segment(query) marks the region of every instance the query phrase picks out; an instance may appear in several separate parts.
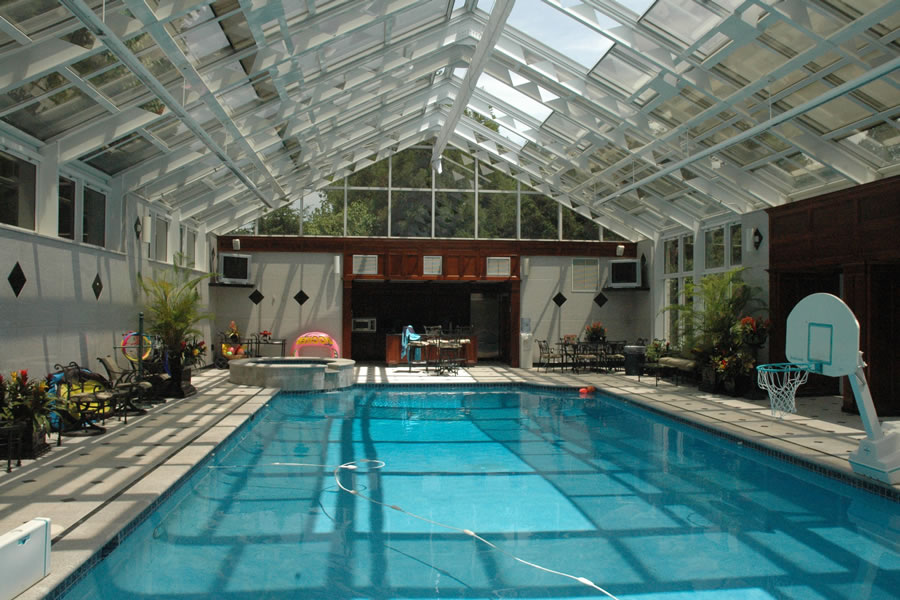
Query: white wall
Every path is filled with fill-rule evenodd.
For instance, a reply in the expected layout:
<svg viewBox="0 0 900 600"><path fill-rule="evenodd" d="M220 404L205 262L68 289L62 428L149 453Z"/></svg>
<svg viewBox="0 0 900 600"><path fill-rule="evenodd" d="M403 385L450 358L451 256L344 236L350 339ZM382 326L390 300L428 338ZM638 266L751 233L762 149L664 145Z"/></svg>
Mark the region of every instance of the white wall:
<svg viewBox="0 0 900 600"><path fill-rule="evenodd" d="M128 254L103 249L0 225L0 309L0 374L27 368L32 376L41 377L52 370L54 365L74 361L103 373L103 368L95 358L113 354L124 333L137 329L142 300L137 281L139 262L136 258L134 236L129 237ZM18 261L28 281L17 298L6 279ZM153 268L172 268L146 259L139 263L144 275L152 275ZM103 288L99 298L95 297L91 284L99 273ZM210 323L201 324L205 339L209 340ZM201 292L208 302L208 286L203 284Z"/></svg>
<svg viewBox="0 0 900 600"><path fill-rule="evenodd" d="M607 290L602 288L608 276L609 258L600 258L600 275L601 289L589 292L572 292L572 257L531 256L529 272L521 284L521 318L531 319L531 326L535 339L545 339L553 343L566 334L582 335L586 325L599 320L606 326L608 339L633 341L640 337L650 337L650 291L643 289L627 289ZM568 299L560 308L552 300L560 291ZM609 299L602 307L598 307L594 299L601 292ZM651 275L648 267L646 276Z"/></svg>
<svg viewBox="0 0 900 600"><path fill-rule="evenodd" d="M225 331L233 319L244 337L266 330L272 331L273 337L287 339L286 354L290 355L292 344L299 334L310 331L319 331L327 333L340 343L342 334L342 307L343 289L341 279L334 272L334 254L316 253L267 253L253 252L250 276L255 287L213 286L212 290L215 332ZM265 298L257 305L248 298L257 288ZM310 297L301 307L293 297L302 290Z"/></svg>

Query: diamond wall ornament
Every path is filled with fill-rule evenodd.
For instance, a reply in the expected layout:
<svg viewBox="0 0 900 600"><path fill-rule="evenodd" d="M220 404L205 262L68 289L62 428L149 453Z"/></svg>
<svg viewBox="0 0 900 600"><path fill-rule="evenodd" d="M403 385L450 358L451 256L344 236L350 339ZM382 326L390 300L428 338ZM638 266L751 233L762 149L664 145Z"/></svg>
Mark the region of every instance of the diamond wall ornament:
<svg viewBox="0 0 900 600"><path fill-rule="evenodd" d="M252 293L250 294L249 298L253 303L257 305L264 299L264 295L257 289Z"/></svg>
<svg viewBox="0 0 900 600"><path fill-rule="evenodd" d="M19 263L17 262L8 277L8 281L16 297L18 297L27 280L27 279Z"/></svg>
<svg viewBox="0 0 900 600"><path fill-rule="evenodd" d="M553 297L553 302L559 307L561 307L567 300L566 296L564 296L561 292L559 293Z"/></svg>
<svg viewBox="0 0 900 600"><path fill-rule="evenodd" d="M95 277L92 283L91 287L94 293L96 299L98 300L102 292L103 286L99 273Z"/></svg>
<svg viewBox="0 0 900 600"><path fill-rule="evenodd" d="M293 296L294 300L298 302L298 304L302 306L309 298L308 295L301 290L295 295Z"/></svg>
<svg viewBox="0 0 900 600"><path fill-rule="evenodd" d="M141 218L137 216L133 227L137 238L139 239L141 238L142 228Z"/></svg>
<svg viewBox="0 0 900 600"><path fill-rule="evenodd" d="M594 299L595 304L599 305L598 306L598 307L602 307L608 300L608 299L603 293L599 293Z"/></svg>

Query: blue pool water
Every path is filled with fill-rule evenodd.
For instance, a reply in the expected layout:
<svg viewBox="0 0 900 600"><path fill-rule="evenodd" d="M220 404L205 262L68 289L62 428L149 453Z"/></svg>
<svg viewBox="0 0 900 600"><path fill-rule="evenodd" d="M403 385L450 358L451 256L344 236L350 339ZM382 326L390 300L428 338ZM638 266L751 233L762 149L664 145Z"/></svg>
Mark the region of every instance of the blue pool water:
<svg viewBox="0 0 900 600"><path fill-rule="evenodd" d="M899 504L650 414L613 399L581 399L575 393L535 388L443 389L363 387L337 393L278 394L251 425L225 443L213 458L66 594L65 599L126 598L184 599L523 598L606 597L598 587L623 600L895 599L900 589Z"/></svg>

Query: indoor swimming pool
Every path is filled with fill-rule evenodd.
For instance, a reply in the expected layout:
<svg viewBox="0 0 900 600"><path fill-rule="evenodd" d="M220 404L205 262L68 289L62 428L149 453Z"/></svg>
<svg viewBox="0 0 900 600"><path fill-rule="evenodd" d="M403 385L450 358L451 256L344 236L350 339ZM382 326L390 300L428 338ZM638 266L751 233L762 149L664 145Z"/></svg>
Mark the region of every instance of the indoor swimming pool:
<svg viewBox="0 0 900 600"><path fill-rule="evenodd" d="M517 598L610 597L633 600L890 599L900 590L900 504L683 424L669 421L611 397L580 398L577 392L529 386L417 387L372 385L337 392L281 393L228 440L177 489L63 596L67 599L125 598L184 599Z"/></svg>

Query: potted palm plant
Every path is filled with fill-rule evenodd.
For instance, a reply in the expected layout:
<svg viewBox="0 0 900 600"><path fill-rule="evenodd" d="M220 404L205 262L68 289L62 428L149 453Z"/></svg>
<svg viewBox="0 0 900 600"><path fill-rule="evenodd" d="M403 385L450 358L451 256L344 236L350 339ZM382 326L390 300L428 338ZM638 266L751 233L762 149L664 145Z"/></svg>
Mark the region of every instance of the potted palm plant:
<svg viewBox="0 0 900 600"><path fill-rule="evenodd" d="M139 276L139 282L146 296L144 310L148 320L148 331L160 338L165 352L170 378L170 385L166 395L173 397L184 397L197 392L188 382L183 382L184 366L184 349L188 343L202 333L195 326L202 320L211 318L211 314L204 312L199 287L200 283L213 274L207 274L193 277L189 270L176 264L170 270L158 272L156 278L144 278Z"/></svg>
<svg viewBox="0 0 900 600"><path fill-rule="evenodd" d="M685 286L685 298L691 298L691 302L667 306L664 310L672 311L678 321L679 330L684 337L684 352L690 353L697 364L701 374L701 388L705 391L718 391L722 372L721 361L716 362L715 357L727 356L735 346L733 327L750 311L765 307L763 301L758 297L761 290L744 282L742 275L745 268L736 268L726 272L707 275L698 282L688 282Z"/></svg>

